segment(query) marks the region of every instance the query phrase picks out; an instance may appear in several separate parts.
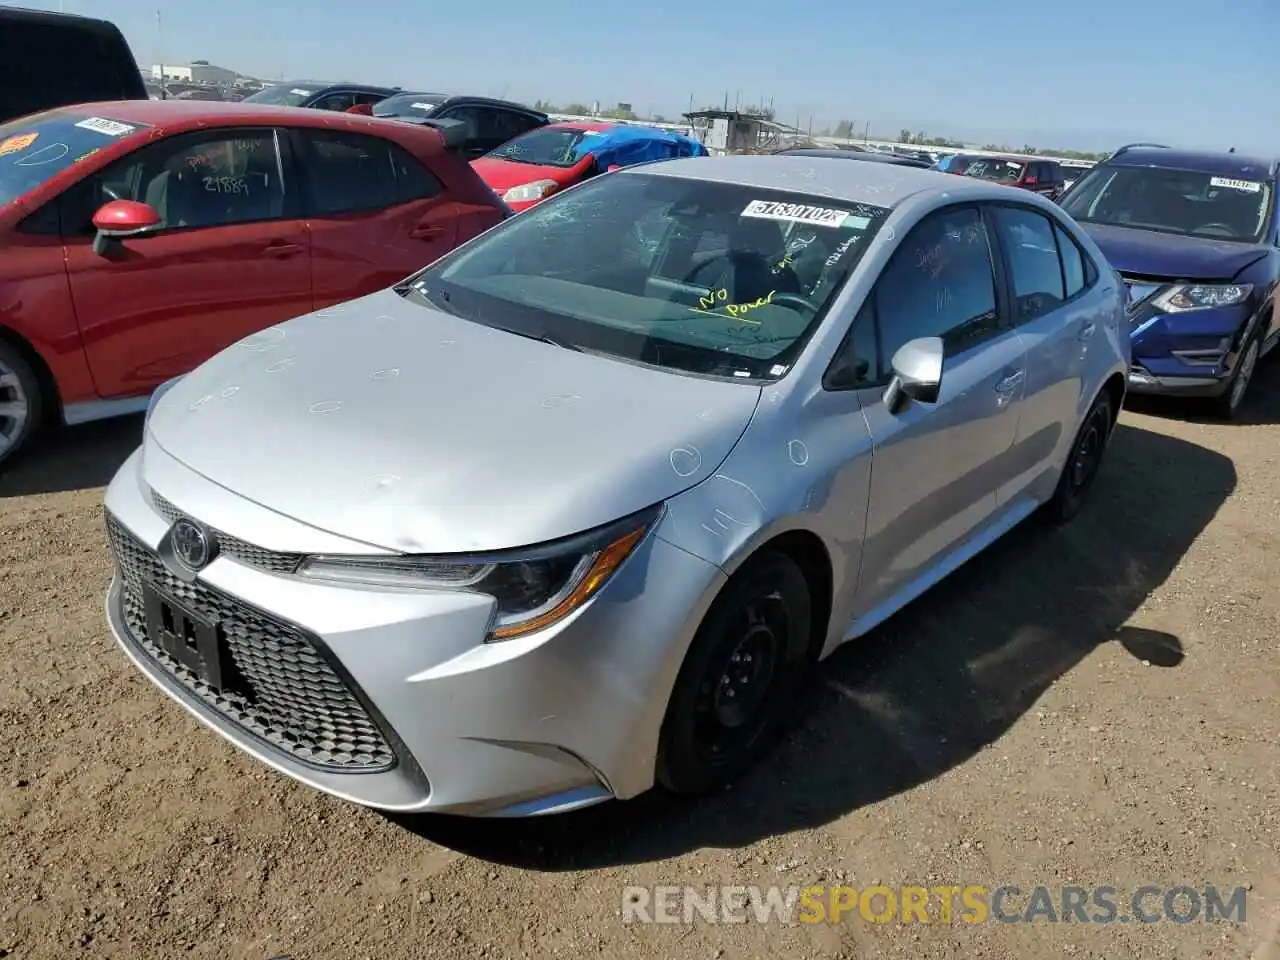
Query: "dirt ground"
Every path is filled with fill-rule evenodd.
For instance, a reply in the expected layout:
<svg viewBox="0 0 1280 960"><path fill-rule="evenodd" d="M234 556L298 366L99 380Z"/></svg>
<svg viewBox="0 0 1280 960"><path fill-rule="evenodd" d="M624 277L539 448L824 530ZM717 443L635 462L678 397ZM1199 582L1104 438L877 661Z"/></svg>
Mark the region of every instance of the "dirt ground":
<svg viewBox="0 0 1280 960"><path fill-rule="evenodd" d="M1073 525L1056 533L1028 525L871 636L827 662L797 712L796 730L756 774L723 795L692 805L653 796L552 820L504 822L431 819L400 823L302 788L247 759L188 717L135 672L106 635L102 600L110 569L101 526L102 486L139 436L137 418L75 429L0 476L0 957L237 958L315 960L508 957L713 958L762 957L929 958L1250 958L1280 906L1280 363L1261 371L1244 424L1201 423L1172 407L1125 412L1090 507ZM1140 885L1247 888L1246 923L1059 924L868 923L857 916L832 924L624 924L620 907L628 885L810 884L1115 886L1123 899Z"/></svg>

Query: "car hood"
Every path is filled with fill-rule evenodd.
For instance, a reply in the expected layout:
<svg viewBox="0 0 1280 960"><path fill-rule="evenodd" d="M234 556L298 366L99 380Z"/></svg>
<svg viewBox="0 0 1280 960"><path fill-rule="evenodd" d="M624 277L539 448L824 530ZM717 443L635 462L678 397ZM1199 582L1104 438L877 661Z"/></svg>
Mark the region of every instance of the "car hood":
<svg viewBox="0 0 1280 960"><path fill-rule="evenodd" d="M1265 255L1265 249L1255 245L1158 233L1151 231L1082 222L1081 227L1088 232L1111 264L1122 273L1161 278L1211 281L1232 279L1238 272Z"/></svg>
<svg viewBox="0 0 1280 960"><path fill-rule="evenodd" d="M513 162L493 157L482 157L472 161L472 168L488 186L501 196L503 192L513 187L545 179L553 180L563 186L569 180L571 168L544 166L534 164Z"/></svg>
<svg viewBox="0 0 1280 960"><path fill-rule="evenodd" d="M388 290L277 325L227 348L167 390L150 415L147 439L196 472L245 498L319 529L381 548L409 552L455 552L496 550L538 543L590 529L670 497L709 477L733 448L753 415L761 390L750 385L685 376L557 347L451 316Z"/></svg>

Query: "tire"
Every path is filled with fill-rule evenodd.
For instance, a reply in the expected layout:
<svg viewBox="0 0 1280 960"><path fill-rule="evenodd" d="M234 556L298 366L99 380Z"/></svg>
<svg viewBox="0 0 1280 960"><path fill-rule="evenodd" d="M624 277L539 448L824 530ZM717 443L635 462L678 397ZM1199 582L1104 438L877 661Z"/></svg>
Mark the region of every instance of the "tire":
<svg viewBox="0 0 1280 960"><path fill-rule="evenodd" d="M1239 418L1247 391L1257 367L1260 351L1260 339L1255 335L1247 343L1241 354L1226 390L1213 404L1213 411L1218 417L1228 420L1234 420Z"/></svg>
<svg viewBox="0 0 1280 960"><path fill-rule="evenodd" d="M810 664L811 590L798 564L782 553L770 551L759 554L737 572L715 600L695 636L677 678L661 729L656 776L659 784L677 795L700 795L719 789L746 771L767 750L780 725L779 720Z"/></svg>
<svg viewBox="0 0 1280 960"><path fill-rule="evenodd" d="M36 433L40 425L43 411L40 384L28 361L10 344L0 341L0 466L4 465L24 447Z"/></svg>
<svg viewBox="0 0 1280 960"><path fill-rule="evenodd" d="M1045 504L1044 513L1049 522L1060 524L1073 519L1080 511L1100 467L1114 427L1114 415L1111 399L1104 390L1094 401L1077 434L1053 497Z"/></svg>

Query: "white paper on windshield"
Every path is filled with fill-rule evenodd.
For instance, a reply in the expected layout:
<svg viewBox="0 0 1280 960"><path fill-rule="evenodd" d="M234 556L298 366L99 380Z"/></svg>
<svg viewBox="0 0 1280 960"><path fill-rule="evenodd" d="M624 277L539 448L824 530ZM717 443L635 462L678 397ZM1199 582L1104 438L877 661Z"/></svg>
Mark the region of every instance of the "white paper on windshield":
<svg viewBox="0 0 1280 960"><path fill-rule="evenodd" d="M1255 193L1261 192L1262 184L1258 182L1226 178L1218 177L1212 177L1209 184L1214 187L1219 187Z"/></svg>
<svg viewBox="0 0 1280 960"><path fill-rule="evenodd" d="M421 110L432 110L437 105L423 102L416 102L411 104L411 108Z"/></svg>
<svg viewBox="0 0 1280 960"><path fill-rule="evenodd" d="M134 127L117 121L96 117L90 117L75 123L76 127L87 129L113 137L125 135L134 131Z"/></svg>
<svg viewBox="0 0 1280 960"><path fill-rule="evenodd" d="M870 222L868 218L854 216L849 211L801 204L756 200L748 204L740 215L744 217L767 219L839 228L847 226L859 229L866 227Z"/></svg>
<svg viewBox="0 0 1280 960"><path fill-rule="evenodd" d="M306 89L294 88L289 91L290 93L296 96L306 97L311 95L312 91Z"/></svg>

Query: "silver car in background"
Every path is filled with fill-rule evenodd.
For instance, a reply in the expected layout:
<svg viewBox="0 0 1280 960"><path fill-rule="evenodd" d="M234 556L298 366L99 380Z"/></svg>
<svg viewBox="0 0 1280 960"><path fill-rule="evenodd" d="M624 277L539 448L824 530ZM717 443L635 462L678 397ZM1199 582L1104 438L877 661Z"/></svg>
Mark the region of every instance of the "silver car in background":
<svg viewBox="0 0 1280 960"><path fill-rule="evenodd" d="M489 231L392 289L296 319L241 341L156 395L143 440L106 492L107 527L118 570L106 602L111 630L137 668L207 725L275 769L346 800L388 810L519 816L563 811L661 786L700 794L738 775L763 753L806 667L872 628L1034 512L1069 519L1092 484L1124 396L1128 356L1123 294L1097 248L1052 202L992 184L897 166L797 156L681 159L598 176Z"/></svg>

